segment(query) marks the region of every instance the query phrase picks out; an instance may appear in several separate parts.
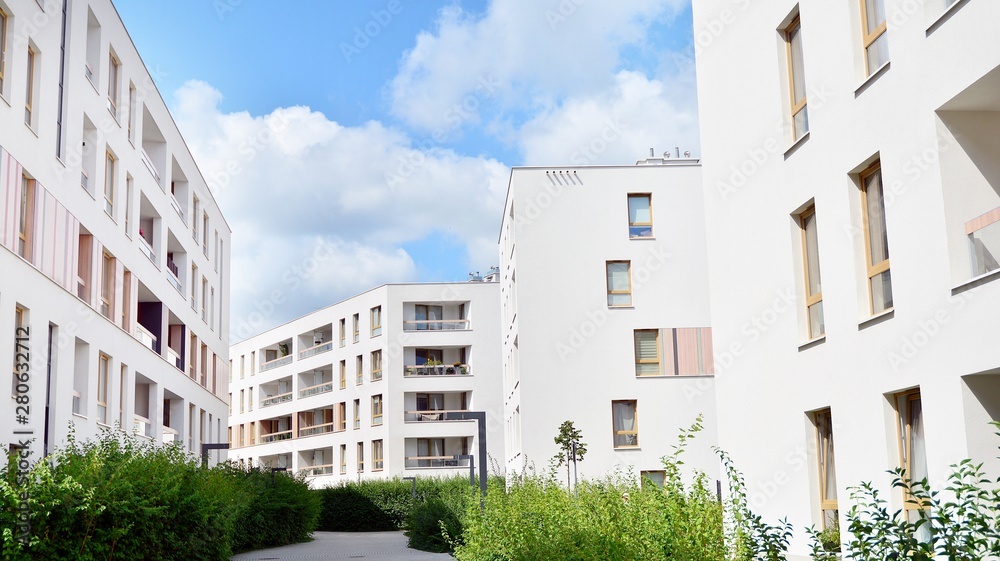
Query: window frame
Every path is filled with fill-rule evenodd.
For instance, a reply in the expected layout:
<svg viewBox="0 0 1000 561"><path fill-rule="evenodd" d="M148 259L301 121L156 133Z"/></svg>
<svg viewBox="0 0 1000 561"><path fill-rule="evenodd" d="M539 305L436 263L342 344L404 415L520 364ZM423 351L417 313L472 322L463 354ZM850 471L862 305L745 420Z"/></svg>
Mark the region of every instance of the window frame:
<svg viewBox="0 0 1000 561"><path fill-rule="evenodd" d="M805 302L805 308L807 331L809 340L817 339L825 335L825 314L821 332L813 334L810 310L815 305L820 305L820 313L823 313L822 277L819 259L818 238L818 230L816 230L816 242L817 248L815 257L819 288L817 293L811 295L811 278L809 270L810 257L807 230L807 219L812 218L813 228L818 228L817 216L815 204L811 204L799 214L800 241L802 248L802 256Z"/></svg>
<svg viewBox="0 0 1000 561"><path fill-rule="evenodd" d="M347 449L346 444L340 444L340 474L343 475L347 473Z"/></svg>
<svg viewBox="0 0 1000 561"><path fill-rule="evenodd" d="M636 377L663 376L661 329L634 329L633 334L635 369ZM655 336L655 345L656 355L654 360L640 358L638 335L641 333L650 333L651 331ZM639 374L640 364L657 364L657 372L654 374Z"/></svg>
<svg viewBox="0 0 1000 561"><path fill-rule="evenodd" d="M371 381L378 381L382 379L382 349L377 349L379 350L372 351L370 357L370 368L371 372L370 377Z"/></svg>
<svg viewBox="0 0 1000 561"><path fill-rule="evenodd" d="M826 511L833 511L835 524L839 524L839 501L837 496L831 499L826 496L829 475L828 470L832 467L834 480L836 480L836 466L835 441L833 432L832 413L830 408L825 408L812 413L812 419L814 424L817 450L816 459L816 467L818 471L819 491L819 499L821 514L822 529L828 528Z"/></svg>
<svg viewBox="0 0 1000 561"><path fill-rule="evenodd" d="M31 261L33 254L34 228L36 189L36 183L34 179L30 178L26 175L22 173L21 189L19 205L18 242L18 254L26 260Z"/></svg>
<svg viewBox="0 0 1000 561"><path fill-rule="evenodd" d="M884 236L888 239L887 213L885 212L884 187L880 159L876 159L872 164L859 173L859 188L861 196L862 221L865 253L866 281L869 298L869 313L874 315L890 311L895 306L887 306L881 310L875 310L874 301L874 293L872 289L872 279L882 273L890 271L890 262L888 240L886 243L886 258L878 263L873 263L873 256L871 250L871 244L872 236L870 220L870 211L868 201L868 179L877 174L879 187L882 192L881 197L883 212L882 225L884 229ZM892 290L890 272L890 295Z"/></svg>
<svg viewBox="0 0 1000 561"><path fill-rule="evenodd" d="M859 0L860 4L860 11L862 27L862 42L864 54L863 58L866 72L865 77L871 76L878 68L871 68L869 64L868 50L887 32L887 17L883 20L881 24L873 30L869 29L868 22L868 13L867 0ZM885 11L884 0L874 0L882 3L883 11Z"/></svg>
<svg viewBox="0 0 1000 561"><path fill-rule="evenodd" d="M353 399L353 410L354 414L353 425L353 430L359 430L361 425L360 406L360 399Z"/></svg>
<svg viewBox="0 0 1000 561"><path fill-rule="evenodd" d="M97 405L97 423L108 426L109 408L109 387L110 379L111 357L101 351L99 354L97 384L97 393L96 397Z"/></svg>
<svg viewBox="0 0 1000 561"><path fill-rule="evenodd" d="M801 34L802 30L800 15L796 14L788 25L783 29L783 37L786 48L786 58L789 93L789 108L794 142L800 140L809 130L807 104L808 106L808 94L804 76L796 76L794 60L793 33L797 33L799 44L800 56L804 57ZM805 130L799 132L796 127L796 116L805 110ZM796 83L796 78L800 79L803 92L803 96L801 100L796 99L795 87ZM802 65L804 70L804 59Z"/></svg>
<svg viewBox="0 0 1000 561"><path fill-rule="evenodd" d="M358 343L360 340L360 314L356 313L352 315L353 338L353 343Z"/></svg>
<svg viewBox="0 0 1000 561"><path fill-rule="evenodd" d="M384 467L384 444L382 439L377 439L372 441L372 461L373 471L383 471Z"/></svg>
<svg viewBox="0 0 1000 561"><path fill-rule="evenodd" d="M607 302L608 307L613 308L626 308L633 307L634 304L632 291L631 264L631 260L608 260L606 263L606 280ZM610 267L614 264L620 264L623 263L626 265L626 273L629 284L627 291L615 290L611 289L611 272ZM626 294L629 296L629 302L626 304L612 304L612 296Z"/></svg>
<svg viewBox="0 0 1000 561"><path fill-rule="evenodd" d="M108 108L114 118L117 120L119 115L120 94L121 74L121 62L113 51L109 51L108 86L107 96L109 105Z"/></svg>
<svg viewBox="0 0 1000 561"><path fill-rule="evenodd" d="M336 404L336 412L335 423L336 423L334 428L335 432L341 432L346 431L346 410L347 412L346 402L340 402Z"/></svg>
<svg viewBox="0 0 1000 561"><path fill-rule="evenodd" d="M346 359L340 361L340 370L339 372L340 376L339 385L339 389L346 389Z"/></svg>
<svg viewBox="0 0 1000 561"><path fill-rule="evenodd" d="M899 466L905 470L904 477L912 479L913 448L912 432L913 428L912 419L912 406L914 401L920 401L921 405L920 417L923 423L923 408L921 392L919 387L892 394L897 436L897 447ZM908 491L902 488L903 510L904 516L911 520L909 513L920 510L930 510L930 504L926 503L921 504L913 499ZM905 399L906 411L901 410L900 403ZM924 463L928 463L925 454Z"/></svg>
<svg viewBox="0 0 1000 561"><path fill-rule="evenodd" d="M364 442L357 442L357 473L364 473Z"/></svg>
<svg viewBox="0 0 1000 561"><path fill-rule="evenodd" d="M613 441L613 449L635 449L640 448L638 436L639 432L638 413L638 399L626 399L624 400L612 400L612 405L611 409L612 415ZM632 404L633 410L634 426L634 430L620 430L615 427L615 421L614 416L615 405L620 403L625 404ZM629 436L634 436L634 444L619 445L614 443L614 437L621 436L627 438Z"/></svg>
<svg viewBox="0 0 1000 561"><path fill-rule="evenodd" d="M652 197L651 193L627 193L627 206L629 233L629 239L649 239L654 237L653 228L653 218ZM645 198L649 214L649 222L632 222L631 211L631 199ZM649 235L633 235L632 228L648 227Z"/></svg>
<svg viewBox="0 0 1000 561"><path fill-rule="evenodd" d="M379 305L370 309L370 336L373 337L380 336L382 333L381 314L383 306Z"/></svg>
<svg viewBox="0 0 1000 561"><path fill-rule="evenodd" d="M117 185L117 158L109 150L106 151L104 196L105 202L105 212L114 220L115 202L115 193Z"/></svg>
<svg viewBox="0 0 1000 561"><path fill-rule="evenodd" d="M381 394L376 394L371 396L371 426L382 426L384 417L383 413L384 402Z"/></svg>
<svg viewBox="0 0 1000 561"><path fill-rule="evenodd" d="M341 318L339 321L339 347L343 348L346 344L346 318Z"/></svg>
<svg viewBox="0 0 1000 561"><path fill-rule="evenodd" d="M4 97L5 82L6 72L5 73L7 58L7 28L9 20L8 14L0 7L0 97Z"/></svg>
<svg viewBox="0 0 1000 561"><path fill-rule="evenodd" d="M102 315L111 320L114 314L116 270L116 259L106 250L102 252L101 271L100 302L100 311Z"/></svg>
<svg viewBox="0 0 1000 561"><path fill-rule="evenodd" d="M356 355L356 385L362 385L364 381L363 376L363 355Z"/></svg>
<svg viewBox="0 0 1000 561"><path fill-rule="evenodd" d="M29 44L27 50L27 69L25 99L25 124L34 131L35 113L33 109L36 94L35 87L35 78L38 53L34 47Z"/></svg>

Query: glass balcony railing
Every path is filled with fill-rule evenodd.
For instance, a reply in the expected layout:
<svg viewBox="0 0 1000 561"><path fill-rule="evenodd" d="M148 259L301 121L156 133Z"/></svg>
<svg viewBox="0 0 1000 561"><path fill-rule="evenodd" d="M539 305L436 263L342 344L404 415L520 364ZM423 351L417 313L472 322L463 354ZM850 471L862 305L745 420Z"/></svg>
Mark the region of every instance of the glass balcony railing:
<svg viewBox="0 0 1000 561"><path fill-rule="evenodd" d="M177 430L170 427L163 427L162 435L161 439L163 444L172 444L178 442L183 442Z"/></svg>
<svg viewBox="0 0 1000 561"><path fill-rule="evenodd" d="M326 352L331 351L333 347L333 344L331 340L330 342L322 343L301 351L297 354L299 359L304 359Z"/></svg>
<svg viewBox="0 0 1000 561"><path fill-rule="evenodd" d="M966 224L966 232L969 238L972 261L973 276L979 276L1000 269L1000 208L997 208L971 221Z"/></svg>
<svg viewBox="0 0 1000 561"><path fill-rule="evenodd" d="M181 357L173 348L167 347L167 360L177 368L183 372L184 369Z"/></svg>
<svg viewBox="0 0 1000 561"><path fill-rule="evenodd" d="M333 431L333 422L319 425L315 425L306 427L299 427L299 437L303 437L327 433Z"/></svg>
<svg viewBox="0 0 1000 561"><path fill-rule="evenodd" d="M303 398L333 391L333 381L304 388L299 390L299 397Z"/></svg>
<svg viewBox="0 0 1000 561"><path fill-rule="evenodd" d="M333 473L333 464L324 465L310 466L300 469L300 472L305 474L307 476L313 476L328 475Z"/></svg>
<svg viewBox="0 0 1000 561"><path fill-rule="evenodd" d="M156 263L156 254L151 245L151 244L144 236L140 235L139 240L140 238L140 248L143 252L148 258L151 262Z"/></svg>
<svg viewBox="0 0 1000 561"><path fill-rule="evenodd" d="M151 350L155 350L157 338L145 328L141 325L137 325L134 336L138 340L145 346Z"/></svg>
<svg viewBox="0 0 1000 561"><path fill-rule="evenodd" d="M260 406L261 408L270 406L286 402L292 401L293 397L292 391L286 393L268 397L262 401Z"/></svg>
<svg viewBox="0 0 1000 561"><path fill-rule="evenodd" d="M438 365L426 365L408 365L404 366L404 377L423 376L428 376L471 375L471 370L468 364Z"/></svg>
<svg viewBox="0 0 1000 561"><path fill-rule="evenodd" d="M133 428L135 433L139 436L148 438L152 438L152 424L148 418L136 414L134 417L134 421Z"/></svg>
<svg viewBox="0 0 1000 561"><path fill-rule="evenodd" d="M407 320L403 322L403 327L404 331L436 331L465 330L471 329L469 320L465 319L433 320L419 319L417 320Z"/></svg>
<svg viewBox="0 0 1000 561"><path fill-rule="evenodd" d="M287 430L268 434L262 434L260 440L262 444L272 442L285 440L289 440L293 438L293 434L291 430Z"/></svg>
<svg viewBox="0 0 1000 561"><path fill-rule="evenodd" d="M468 459L457 459L452 456L409 456L405 458L405 468L447 468L468 467L469 463Z"/></svg>
<svg viewBox="0 0 1000 561"><path fill-rule="evenodd" d="M293 359L292 355L286 355L286 356L278 358L268 362L262 363L260 367L260 372L264 372L282 366L292 363Z"/></svg>
<svg viewBox="0 0 1000 561"><path fill-rule="evenodd" d="M415 422L442 421L447 420L447 413L459 412L463 412L468 410L419 410L415 411L404 411L404 420L407 422Z"/></svg>

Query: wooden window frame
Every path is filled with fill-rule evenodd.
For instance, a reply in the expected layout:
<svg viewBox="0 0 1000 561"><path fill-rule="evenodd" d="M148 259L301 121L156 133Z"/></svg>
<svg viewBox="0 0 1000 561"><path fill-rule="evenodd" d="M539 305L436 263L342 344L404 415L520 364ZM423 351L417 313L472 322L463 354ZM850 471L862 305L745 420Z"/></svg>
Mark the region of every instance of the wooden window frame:
<svg viewBox="0 0 1000 561"><path fill-rule="evenodd" d="M342 349L346 344L346 318L341 318L339 322L339 329L340 327L339 334L340 338L339 339L339 345Z"/></svg>
<svg viewBox="0 0 1000 561"><path fill-rule="evenodd" d="M101 284L100 288L101 314L107 318L112 319L114 315L116 268L116 259L108 252L103 250L101 265Z"/></svg>
<svg viewBox="0 0 1000 561"><path fill-rule="evenodd" d="M868 10L866 0L860 0L860 10L862 26L862 35L866 76L870 76L875 69L869 67L868 60L868 50L887 30L887 23L888 17L877 27L873 30L868 28ZM884 0L876 0L883 3L883 12L884 10Z"/></svg>
<svg viewBox="0 0 1000 561"><path fill-rule="evenodd" d="M22 174L21 189L19 205L19 213L18 235L19 241L18 254L26 260L31 261L33 255L32 246L34 239L34 220L35 216L36 182L27 176Z"/></svg>
<svg viewBox="0 0 1000 561"><path fill-rule="evenodd" d="M357 442L357 473L364 473L364 442Z"/></svg>
<svg viewBox="0 0 1000 561"><path fill-rule="evenodd" d="M831 511L839 512L839 503L837 498L829 499L826 495L828 458L835 445L833 433L832 414L830 408L814 411L812 415L815 431L817 450L816 458L819 481L819 495L822 524L822 528L827 529L825 511ZM828 429L829 433L824 435L824 427ZM834 461L837 456L833 453Z"/></svg>
<svg viewBox="0 0 1000 561"><path fill-rule="evenodd" d="M814 227L818 228L815 205L813 204L799 214L800 241L802 248L802 257L804 285L806 321L809 338L811 340L821 337L825 335L825 324L822 333L813 333L809 312L811 307L818 304L822 304L823 299L821 287L816 294L810 294L811 280L809 272L809 256L807 238L806 220L812 216ZM817 232L817 255L815 256L817 263L817 269L819 269L818 240L818 230Z"/></svg>
<svg viewBox="0 0 1000 561"><path fill-rule="evenodd" d="M381 335L382 331L381 317L382 307L381 305L370 308L370 336L373 337Z"/></svg>
<svg viewBox="0 0 1000 561"><path fill-rule="evenodd" d="M634 198L645 198L647 202L649 211L650 218L649 222L631 222L631 215L628 216L629 236L630 239L648 239L654 237L653 230L653 218L652 197L651 193L627 193L627 203ZM650 234L647 236L632 235L631 229L634 227L648 227ZM626 212L630 211L630 205L627 204Z"/></svg>
<svg viewBox="0 0 1000 561"><path fill-rule="evenodd" d="M912 404L916 400L921 401L921 416L923 416L922 398L919 387L893 394L893 408L895 412L895 420L897 436L897 449L899 464L905 471L905 478L912 478L912 459L913 454L912 425L910 421ZM909 518L909 512L917 510L929 510L930 504L920 504L912 498L904 488L903 493L903 514ZM902 411L899 406L901 398L906 400L906 410Z"/></svg>
<svg viewBox="0 0 1000 561"><path fill-rule="evenodd" d="M639 432L638 413L638 400L634 399L628 399L624 400L613 400L611 409L612 413L613 441L613 449L630 449L639 448L639 441L638 436ZM614 405L618 403L630 403L633 405L634 419L634 430L616 430L614 424ZM619 435L627 436L630 435L635 435L635 444L629 445L614 445L614 437Z"/></svg>
<svg viewBox="0 0 1000 561"><path fill-rule="evenodd" d="M356 385L362 385L364 381L363 376L363 355L356 355Z"/></svg>
<svg viewBox="0 0 1000 561"><path fill-rule="evenodd" d="M135 123L136 113L135 109L137 94L135 86L130 81L129 86L128 113L126 126L127 130L127 139L134 145L135 140L134 135L136 130Z"/></svg>
<svg viewBox="0 0 1000 561"><path fill-rule="evenodd" d="M116 120L119 114L118 109L120 102L121 62L113 52L109 52L109 59L108 90L107 94L109 106L109 110Z"/></svg>
<svg viewBox="0 0 1000 561"><path fill-rule="evenodd" d="M340 444L340 474L342 475L347 473L347 449L346 444Z"/></svg>
<svg viewBox="0 0 1000 561"><path fill-rule="evenodd" d="M7 57L7 28L9 20L9 17L5 11L0 7L0 97L4 97L4 82L6 74L5 72Z"/></svg>
<svg viewBox="0 0 1000 561"><path fill-rule="evenodd" d="M381 426L383 423L383 412L384 404L382 394L376 394L371 397L371 426Z"/></svg>
<svg viewBox="0 0 1000 561"><path fill-rule="evenodd" d="M382 439L377 439L372 441L372 461L373 471L383 471L384 467L384 445Z"/></svg>
<svg viewBox="0 0 1000 561"><path fill-rule="evenodd" d="M795 120L799 113L803 111L807 111L807 103L808 93L805 87L804 76L798 76L802 80L803 90L803 96L801 100L796 99L795 88L795 67L793 63L793 59L792 34L797 31L801 35L802 30L800 16L797 14L783 31L783 38L785 43L789 93L790 112L793 135L795 141L799 140L809 130L808 123L808 112L806 115L806 126L804 131L799 132L795 127Z"/></svg>
<svg viewBox="0 0 1000 561"><path fill-rule="evenodd" d="M888 246L886 250L887 258L877 263L872 263L873 257L871 251L871 241L872 233L870 229L867 179L878 173L879 186L882 190L882 204L884 210L884 179L881 174L881 164L879 159L874 162L859 174L862 214L862 221L864 240L866 275L866 282L869 299L869 310L871 315L886 312L894 308L890 306L876 312L874 306L874 295L872 291L872 281L874 277L890 270L890 262ZM885 213L883 213L883 226L887 237L888 227Z"/></svg>
<svg viewBox="0 0 1000 561"><path fill-rule="evenodd" d="M110 151L106 151L104 196L106 203L105 212L114 219L115 198L115 194L117 179L117 159Z"/></svg>
<svg viewBox="0 0 1000 561"><path fill-rule="evenodd" d="M610 260L606 262L606 286L608 307L628 308L633 306L632 282L631 277L631 260ZM616 290L612 290L610 284L610 268L612 264L618 264L623 263L627 265L626 273L629 283L628 291ZM611 299L613 295L620 295L623 294L629 294L629 304L612 304Z"/></svg>
<svg viewBox="0 0 1000 561"><path fill-rule="evenodd" d="M340 373L339 371L340 376L339 383L340 389L346 389L346 360L341 360L340 363Z"/></svg>
<svg viewBox="0 0 1000 561"><path fill-rule="evenodd" d="M361 425L360 408L360 399L354 399L353 402L354 422L353 426L353 430L359 430Z"/></svg>
<svg viewBox="0 0 1000 561"><path fill-rule="evenodd" d="M658 329L635 329L633 333L634 353L634 357L637 377L663 376L662 354L661 349L662 344L661 337L661 331ZM650 332L655 333L656 355L655 360L647 359L640 359L639 354L639 349L637 337L638 333L647 333ZM639 374L639 364L657 364L657 374Z"/></svg>
<svg viewBox="0 0 1000 561"><path fill-rule="evenodd" d="M382 379L382 350L379 349L371 352L370 360L371 376L371 381L377 381Z"/></svg>
<svg viewBox="0 0 1000 561"><path fill-rule="evenodd" d="M108 403L109 399L109 386L110 380L111 358L106 354L102 352L99 355L97 382L97 422L106 426L109 415Z"/></svg>
<svg viewBox="0 0 1000 561"><path fill-rule="evenodd" d="M346 431L346 402L340 402L336 404L337 409L335 431L340 432Z"/></svg>
<svg viewBox="0 0 1000 561"><path fill-rule="evenodd" d="M34 79L37 71L36 67L37 63L37 52L34 47L29 45L27 51L27 70L26 81L25 104L25 124L30 128L34 129L33 123L35 114L33 109L35 93Z"/></svg>
<svg viewBox="0 0 1000 561"><path fill-rule="evenodd" d="M356 313L352 315L353 339L353 343L358 343L360 340L360 313Z"/></svg>

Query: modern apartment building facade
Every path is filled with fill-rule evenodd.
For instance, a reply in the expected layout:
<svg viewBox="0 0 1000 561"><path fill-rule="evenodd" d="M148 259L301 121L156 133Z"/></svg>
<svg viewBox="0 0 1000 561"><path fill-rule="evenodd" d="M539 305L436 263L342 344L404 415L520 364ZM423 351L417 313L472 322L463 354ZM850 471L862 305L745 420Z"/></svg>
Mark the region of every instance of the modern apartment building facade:
<svg viewBox="0 0 1000 561"><path fill-rule="evenodd" d="M697 159L649 159L634 166L518 167L512 169L499 241L504 382L503 401L506 439L505 464L508 476L530 470L545 472L559 450L554 441L563 422L569 420L580 430L588 451L577 467L580 477L601 477L619 468L662 482L661 457L671 452L679 430L704 415L704 430L687 453L686 462L716 478L719 464L709 448L715 444L715 401L701 174Z"/></svg>
<svg viewBox="0 0 1000 561"><path fill-rule="evenodd" d="M0 439L5 445L34 437L29 448L35 460L64 442L71 426L80 440L95 436L102 427L117 427L158 442L177 441L197 453L202 443L222 441L227 413L229 228L110 0L75 2L0 0L0 272L0 357L12 365L11 398L0 401Z"/></svg>
<svg viewBox="0 0 1000 561"><path fill-rule="evenodd" d="M494 282L386 284L233 345L233 375L231 380L230 457L239 462L306 473L316 488L362 478L427 477L469 473L469 459L453 457L479 454L478 421L451 420L448 416L460 411L486 411L488 453L498 459L503 448L499 397L501 389L498 283Z"/></svg>
<svg viewBox="0 0 1000 561"><path fill-rule="evenodd" d="M746 474L751 506L771 522L785 516L798 527L791 553L806 558L805 526L843 525L851 486L871 480L891 505L913 519L919 507L893 488L888 470L901 465L914 479L946 480L950 465L966 457L982 462L993 479L999 474L996 431L987 423L1000 419L1000 324L994 319L1000 304L997 257L1000 253L1000 44L993 38L1000 19L1000 3L978 0L871 0L818 3L783 1L748 3L709 0L694 3L694 13L715 351L721 365L717 376L720 444Z"/></svg>

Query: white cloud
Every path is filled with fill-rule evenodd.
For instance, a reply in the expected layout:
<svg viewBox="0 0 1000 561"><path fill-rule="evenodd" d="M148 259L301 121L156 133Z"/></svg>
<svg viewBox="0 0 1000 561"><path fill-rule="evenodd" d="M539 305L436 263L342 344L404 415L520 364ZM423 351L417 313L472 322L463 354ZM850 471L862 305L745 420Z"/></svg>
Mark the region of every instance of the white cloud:
<svg viewBox="0 0 1000 561"><path fill-rule="evenodd" d="M483 17L476 18L454 6L441 11L436 31L420 33L414 47L404 55L400 70L389 87L393 113L410 125L419 129L447 134L462 126L479 122L483 106L515 107L519 110L547 107L569 93L591 93L612 86L623 48L629 46L644 47L649 26L675 15L689 0L648 0L624 2L607 2L580 0L494 0Z"/></svg>
<svg viewBox="0 0 1000 561"><path fill-rule="evenodd" d="M220 112L221 93L203 82L189 82L177 91L174 115L233 230L232 316L234 337L240 322L261 311L254 305L271 300L276 289L288 300L257 327L267 327L385 282L415 279L419 263L399 247L439 233L464 245L467 254L448 257L453 263L475 269L496 263L495 243L509 171L497 160L463 156L438 148L425 151L413 147L405 134L372 121L357 127L345 127L306 107L279 108L264 116ZM290 289L289 271L312 260L320 239L328 241L329 254Z"/></svg>

